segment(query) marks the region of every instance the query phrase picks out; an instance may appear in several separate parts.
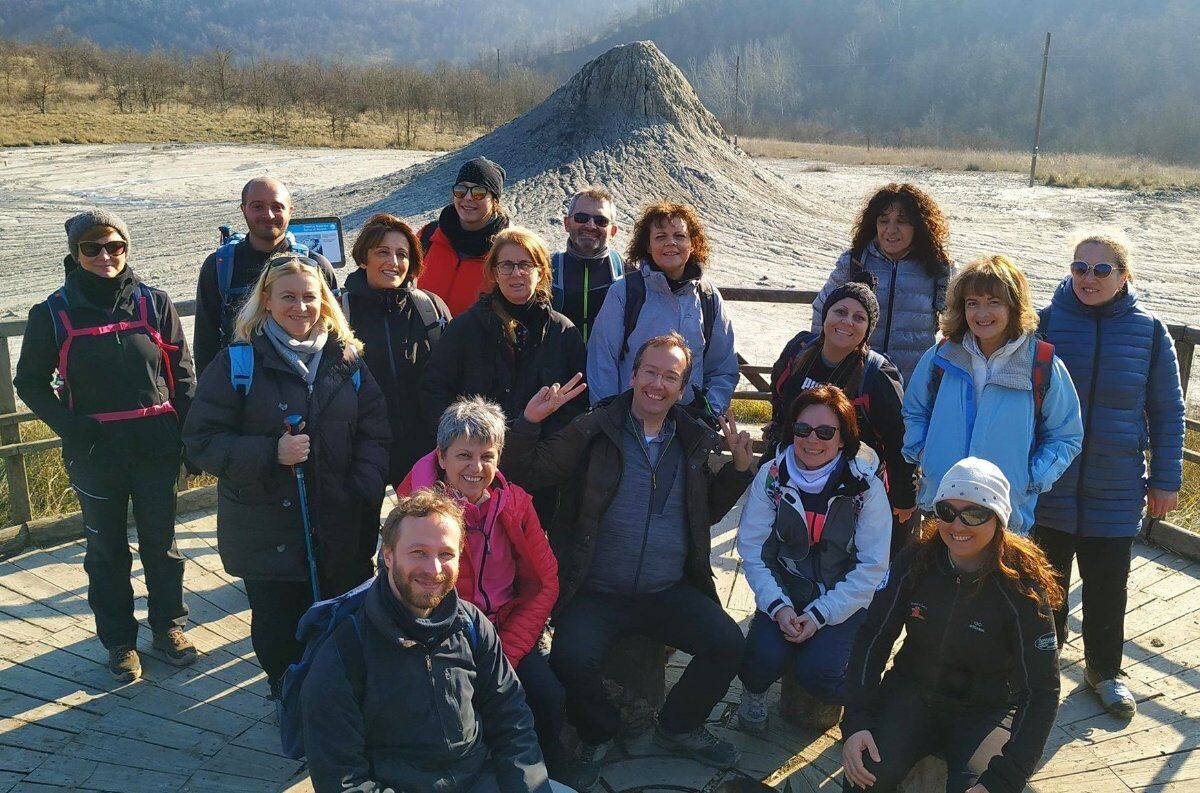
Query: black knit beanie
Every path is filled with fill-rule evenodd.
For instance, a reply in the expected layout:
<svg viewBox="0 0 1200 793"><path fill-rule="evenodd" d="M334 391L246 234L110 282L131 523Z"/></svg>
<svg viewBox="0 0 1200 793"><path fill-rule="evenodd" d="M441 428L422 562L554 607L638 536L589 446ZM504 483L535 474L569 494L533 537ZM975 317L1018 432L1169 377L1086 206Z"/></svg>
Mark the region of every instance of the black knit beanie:
<svg viewBox="0 0 1200 793"><path fill-rule="evenodd" d="M480 156L466 162L459 169L455 182L469 182L485 186L497 200L502 196L504 181L506 174L503 168L485 157Z"/></svg>
<svg viewBox="0 0 1200 793"><path fill-rule="evenodd" d="M876 277L868 271L860 270L851 280L839 286L830 292L823 305L822 322L823 326L831 307L845 298L852 298L862 305L868 316L868 326L865 338L869 340L879 320L880 309L875 290L878 282Z"/></svg>

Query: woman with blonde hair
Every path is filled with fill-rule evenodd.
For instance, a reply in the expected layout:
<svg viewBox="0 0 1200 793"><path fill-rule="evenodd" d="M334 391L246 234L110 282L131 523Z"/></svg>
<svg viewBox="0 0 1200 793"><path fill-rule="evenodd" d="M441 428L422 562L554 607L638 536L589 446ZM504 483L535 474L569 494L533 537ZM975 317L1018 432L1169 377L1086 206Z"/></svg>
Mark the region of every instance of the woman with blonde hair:
<svg viewBox="0 0 1200 793"><path fill-rule="evenodd" d="M270 259L239 313L233 343L203 374L183 431L189 459L218 478L218 544L223 565L230 574L244 578L251 609L251 639L274 696L287 666L299 659L303 648L295 638L297 623L318 594L321 599L340 595L371 576L388 460L389 424L382 392L360 358L360 346L314 261L289 254ZM290 431L284 419L300 415L302 424ZM301 470L307 493L298 493ZM316 582L310 580L310 563L315 563Z"/></svg>
<svg viewBox="0 0 1200 793"><path fill-rule="evenodd" d="M1087 430L1080 455L1038 504L1033 535L1056 568L1061 586L1068 589L1073 562L1077 558L1082 587L1085 680L1108 712L1123 718L1133 717L1137 703L1123 679L1122 663L1128 575L1133 542L1140 529L1144 509L1159 518L1176 507L1182 478L1185 408L1179 368L1172 339L1164 323L1138 302L1128 250L1122 239L1094 234L1075 244L1069 274L1057 287L1050 305L1040 311L1041 331L1057 348L1078 390ZM1060 646L1066 640L1066 605L1055 611Z"/></svg>
<svg viewBox="0 0 1200 793"><path fill-rule="evenodd" d="M905 426L904 457L920 467L918 504L924 511L932 510L937 484L953 464L970 455L996 463L1011 485L1013 506L1009 530L1028 535L1038 495L1050 488L1080 451L1083 434L1078 397L1068 371L1051 346L1034 335L1038 322L1025 276L1008 256L994 255L975 260L959 271L951 282L941 325L943 340L927 350L918 363L905 393L903 408Z"/></svg>

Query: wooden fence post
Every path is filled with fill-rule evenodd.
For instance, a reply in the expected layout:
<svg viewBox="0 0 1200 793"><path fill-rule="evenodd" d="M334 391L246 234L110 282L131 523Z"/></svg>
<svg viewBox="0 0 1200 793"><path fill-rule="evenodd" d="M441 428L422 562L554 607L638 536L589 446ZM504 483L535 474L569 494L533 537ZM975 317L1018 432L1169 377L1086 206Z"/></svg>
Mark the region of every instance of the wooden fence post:
<svg viewBox="0 0 1200 793"><path fill-rule="evenodd" d="M9 513L7 525L27 524L32 518L32 511L25 465L23 455L19 454L5 458L5 470L9 492ZM11 414L16 412L16 398L12 380L12 371L9 348L9 336L0 336L0 386L0 414ZM20 426L16 422L0 427L0 444L21 443Z"/></svg>

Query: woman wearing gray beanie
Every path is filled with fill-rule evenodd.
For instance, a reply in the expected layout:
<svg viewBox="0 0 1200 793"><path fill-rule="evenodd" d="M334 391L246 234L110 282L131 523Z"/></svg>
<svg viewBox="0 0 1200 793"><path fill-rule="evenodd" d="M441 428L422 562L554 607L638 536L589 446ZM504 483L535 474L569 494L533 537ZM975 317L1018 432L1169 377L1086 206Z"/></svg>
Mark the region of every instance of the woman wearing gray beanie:
<svg viewBox="0 0 1200 793"><path fill-rule="evenodd" d="M98 636L109 653L108 670L118 681L129 682L140 676L141 664L136 648L138 629L130 580L132 560L127 539L127 512L131 499L136 520L140 555L149 594L149 617L154 649L175 666L191 664L197 652L182 630L188 615L182 588L184 561L175 544L176 483L182 452L180 428L195 389L192 361L178 315L167 293L146 284L127 265L131 238L126 223L111 213L95 209L76 214L65 223L69 248L64 285L30 310L14 384L23 402L63 439L63 459L87 525L85 567L88 577L88 600L95 616Z"/></svg>
<svg viewBox="0 0 1200 793"><path fill-rule="evenodd" d="M917 762L930 753L945 757L948 769L947 790L975 793L1020 793L1040 760L1057 712L1059 691L1058 651L1053 612L1065 598L1049 561L1033 541L1006 529L1013 510L1009 484L996 464L971 456L950 467L939 484L932 517L924 527L921 539L896 558L873 598L851 655L846 684L847 703L843 725L844 790L869 789L873 793L893 791ZM902 628L906 636L889 671L883 672Z"/></svg>
<svg viewBox="0 0 1200 793"><path fill-rule="evenodd" d="M791 443L791 431L786 419L797 396L804 390L825 383L841 388L855 407L861 437L886 464L886 481L893 519L891 548L893 555L906 543L912 532L916 500L915 468L902 454L905 428L902 413L904 385L902 375L889 357L871 349L870 340L880 317L880 307L875 294L876 277L864 271L826 293L817 332L801 331L787 343L773 367L771 396L772 420L763 431L768 444L767 459Z"/></svg>

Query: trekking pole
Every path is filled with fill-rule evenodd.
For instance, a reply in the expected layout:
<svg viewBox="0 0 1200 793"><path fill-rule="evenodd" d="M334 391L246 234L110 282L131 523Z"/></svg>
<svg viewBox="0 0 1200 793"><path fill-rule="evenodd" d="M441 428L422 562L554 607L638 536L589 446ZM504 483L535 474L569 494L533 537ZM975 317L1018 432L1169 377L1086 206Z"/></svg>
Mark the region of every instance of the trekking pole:
<svg viewBox="0 0 1200 793"><path fill-rule="evenodd" d="M302 463L292 466L297 485L299 502L302 518L305 549L309 572L310 581L314 603L320 600L320 594L313 542L307 495L305 476ZM303 422L303 417L298 414L292 414L284 418L285 430L290 435L295 435Z"/></svg>

